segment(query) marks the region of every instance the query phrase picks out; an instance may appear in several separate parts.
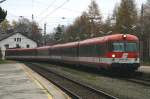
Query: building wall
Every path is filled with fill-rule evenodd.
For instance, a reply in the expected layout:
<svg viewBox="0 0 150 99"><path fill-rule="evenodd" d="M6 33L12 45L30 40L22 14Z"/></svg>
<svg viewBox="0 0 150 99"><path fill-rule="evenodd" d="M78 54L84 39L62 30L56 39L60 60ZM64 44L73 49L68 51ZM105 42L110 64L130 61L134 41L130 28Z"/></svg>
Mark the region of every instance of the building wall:
<svg viewBox="0 0 150 99"><path fill-rule="evenodd" d="M37 47L37 43L31 40L25 36L18 33L15 34L1 41L0 42L0 47L3 51L3 48L5 51L5 48L9 46L9 48L14 48L18 46L22 48L27 48L28 45L29 48L33 48Z"/></svg>

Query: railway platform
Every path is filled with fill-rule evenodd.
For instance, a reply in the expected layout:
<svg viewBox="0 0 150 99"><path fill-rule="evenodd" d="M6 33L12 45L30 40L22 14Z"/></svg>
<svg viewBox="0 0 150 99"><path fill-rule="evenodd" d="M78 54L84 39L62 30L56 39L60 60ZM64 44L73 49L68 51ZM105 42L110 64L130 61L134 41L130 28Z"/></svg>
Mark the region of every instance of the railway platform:
<svg viewBox="0 0 150 99"><path fill-rule="evenodd" d="M54 85L39 75L23 64L21 63L12 63L10 64L0 64L0 99L70 99L68 95L67 95L62 91Z"/></svg>
<svg viewBox="0 0 150 99"><path fill-rule="evenodd" d="M140 69L139 67L138 71L146 73L150 73L150 66L140 66Z"/></svg>

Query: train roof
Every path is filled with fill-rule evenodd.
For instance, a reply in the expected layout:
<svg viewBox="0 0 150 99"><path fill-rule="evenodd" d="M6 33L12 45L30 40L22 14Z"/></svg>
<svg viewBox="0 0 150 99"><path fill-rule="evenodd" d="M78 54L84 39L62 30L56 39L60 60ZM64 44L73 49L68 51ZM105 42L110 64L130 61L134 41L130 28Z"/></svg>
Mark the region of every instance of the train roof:
<svg viewBox="0 0 150 99"><path fill-rule="evenodd" d="M12 49L7 49L7 50L11 51L15 51L18 50L16 51L28 50L36 50L36 48L16 48Z"/></svg>
<svg viewBox="0 0 150 99"><path fill-rule="evenodd" d="M123 35L126 35L126 37L127 35L126 40L131 41L138 41L139 40L137 36L129 34L115 34L113 35L109 35L105 37L107 39L111 41L116 40L123 40Z"/></svg>
<svg viewBox="0 0 150 99"><path fill-rule="evenodd" d="M63 44L60 44L54 45L51 47L55 49L56 48L72 47L74 47L78 46L78 42L81 46L83 45L92 44L96 44L103 43L109 41L115 41L124 40L123 35L125 34L114 34L112 35L108 35L106 36L93 38L84 40L83 41L71 42ZM127 38L126 36L126 40L131 41L138 41L138 38L135 36L130 34L126 34Z"/></svg>
<svg viewBox="0 0 150 99"><path fill-rule="evenodd" d="M103 43L109 41L115 41L124 40L123 35L125 34L112 34L114 35L110 35L102 37L98 37L94 38L81 41L80 40L80 45L92 44ZM127 38L126 36L126 40L131 41L138 41L138 38L136 36L128 34L126 34Z"/></svg>
<svg viewBox="0 0 150 99"><path fill-rule="evenodd" d="M59 44L52 46L52 48L59 48L62 47L60 48L69 47L76 47L78 44L78 42L69 42L71 43Z"/></svg>
<svg viewBox="0 0 150 99"><path fill-rule="evenodd" d="M103 43L109 41L115 41L124 40L123 36L124 34L114 34L112 35L108 35L106 36L93 38L84 40L83 41L71 42L63 44L59 44L51 46L52 49L59 48L71 47L75 47L78 46L79 43L82 47L82 45L92 44L96 44ZM130 34L125 34L127 36L126 39L126 40L131 41L138 41L138 37L135 36Z"/></svg>
<svg viewBox="0 0 150 99"><path fill-rule="evenodd" d="M51 48L51 46L44 46L36 48L38 50L43 50Z"/></svg>

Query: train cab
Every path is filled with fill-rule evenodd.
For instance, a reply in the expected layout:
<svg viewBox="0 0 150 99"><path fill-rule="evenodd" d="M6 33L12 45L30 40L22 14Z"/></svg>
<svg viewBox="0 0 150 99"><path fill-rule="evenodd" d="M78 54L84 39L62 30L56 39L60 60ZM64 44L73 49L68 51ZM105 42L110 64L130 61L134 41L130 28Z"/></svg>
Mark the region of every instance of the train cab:
<svg viewBox="0 0 150 99"><path fill-rule="evenodd" d="M140 65L139 49L139 41L137 37L132 35L126 34L121 34L123 35L117 38L118 39L113 38L108 42L109 48L109 52L107 53L107 57L111 59L112 63L111 62L111 67L114 69L129 70L129 69L133 70L137 69Z"/></svg>

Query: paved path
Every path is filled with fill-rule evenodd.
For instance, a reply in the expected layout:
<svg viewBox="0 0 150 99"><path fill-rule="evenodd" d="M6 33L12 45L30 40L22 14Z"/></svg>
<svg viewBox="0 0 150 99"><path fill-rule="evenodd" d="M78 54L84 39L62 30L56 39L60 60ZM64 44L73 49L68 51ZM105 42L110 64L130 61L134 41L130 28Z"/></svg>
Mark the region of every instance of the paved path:
<svg viewBox="0 0 150 99"><path fill-rule="evenodd" d="M150 66L142 66L137 70L139 71L147 73L150 73Z"/></svg>
<svg viewBox="0 0 150 99"><path fill-rule="evenodd" d="M0 64L0 99L68 99L68 97L55 86L50 83L46 83L42 77L35 73L24 65L19 63L15 63L11 64ZM51 88L49 88L45 88L50 85ZM49 91L49 89L50 89L51 92L52 90L52 95ZM56 92L57 93L59 94L57 96ZM44 84L41 82L45 82ZM55 94L53 94L54 92ZM37 76L34 76L35 75ZM38 78L40 79L37 79ZM43 81L40 81L41 80ZM63 98L60 98L61 97Z"/></svg>

